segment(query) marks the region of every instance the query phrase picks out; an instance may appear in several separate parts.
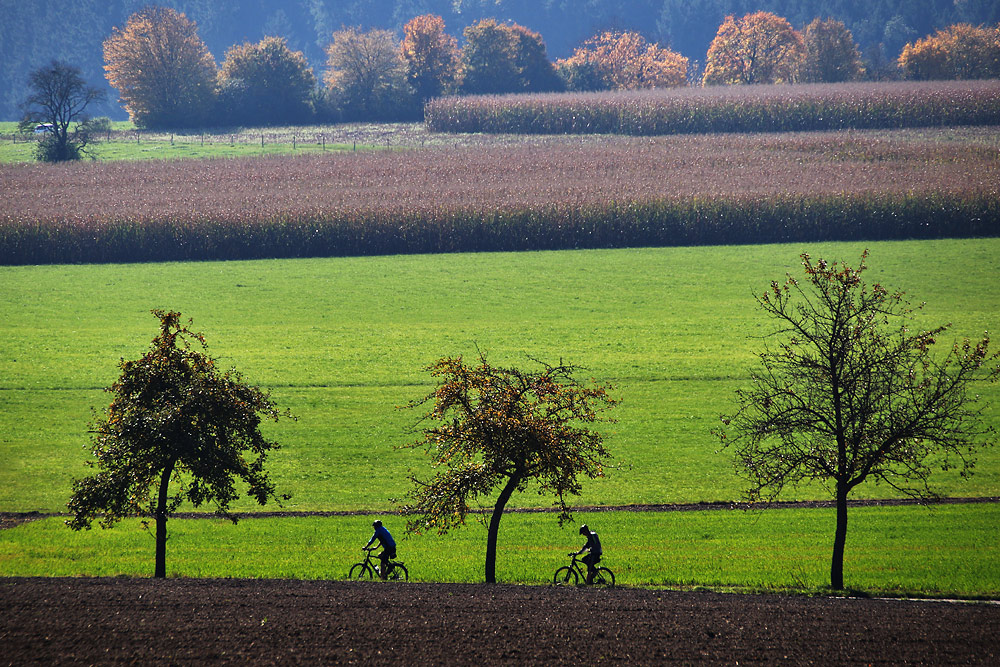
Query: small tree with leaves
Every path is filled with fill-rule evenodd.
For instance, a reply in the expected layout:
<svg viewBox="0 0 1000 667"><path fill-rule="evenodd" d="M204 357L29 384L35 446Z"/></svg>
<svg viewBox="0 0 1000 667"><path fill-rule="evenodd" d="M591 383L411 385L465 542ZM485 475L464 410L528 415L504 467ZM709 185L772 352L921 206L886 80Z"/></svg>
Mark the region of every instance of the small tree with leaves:
<svg viewBox="0 0 1000 667"><path fill-rule="evenodd" d="M777 322L776 344L760 354L761 368L751 373L751 387L737 391L738 412L722 418L726 427L716 432L725 447L734 449L737 472L749 479L748 501L773 501L785 487L815 481L830 485L836 502L836 525L830 580L832 589L843 589L843 559L847 530L848 494L866 480L887 484L902 494L921 499L935 497L928 480L934 468L958 468L962 478L971 474L977 448L987 445L995 429L983 421L983 407L972 393L973 381L1000 376L999 354L989 355L989 337L955 344L944 358L935 358L930 351L950 325L923 332L909 328L914 314L901 292L892 292L880 284L864 284L866 250L857 269L801 255L807 279L804 285L791 276L756 298L762 310Z"/></svg>
<svg viewBox="0 0 1000 667"><path fill-rule="evenodd" d="M411 476L414 487L402 511L412 515L407 524L410 531L438 530L439 535L465 523L470 500L489 496L499 489L488 524L485 580L494 584L498 530L504 509L515 491L524 491L531 482L537 484L540 493L555 495L560 525L572 517L565 496L580 494L580 476L595 478L603 476L604 462L609 457L601 434L586 427L600 419L603 412L617 404L604 385L578 383L573 377L576 366L541 364L542 369L532 372L492 366L481 353L478 366L466 365L461 358L444 357L426 369L440 381L435 391L408 406L415 407L430 402L431 407L421 420L435 423L424 430L422 439L408 446L425 448L438 472L428 481Z"/></svg>
<svg viewBox="0 0 1000 667"><path fill-rule="evenodd" d="M29 76L30 94L23 104L24 109L19 128L23 131L31 130L38 124L47 124L49 128L36 149L36 158L46 162L56 162L80 159L89 140L89 117L86 110L91 103L104 100L104 91L88 85L83 78L79 68L57 61L51 63L32 72Z"/></svg>
<svg viewBox="0 0 1000 667"><path fill-rule="evenodd" d="M138 515L155 519L155 577L166 577L167 519L185 499L196 507L214 502L217 514L236 522L228 508L238 496L233 483L238 477L248 485L248 494L263 506L270 499L279 500L264 468L268 452L279 447L260 434L261 416L277 421L279 412L267 393L245 383L238 371L218 372L213 358L193 348L192 342L205 347L205 337L181 324L179 312L152 311L160 321L160 334L153 340L148 352L136 361L120 361L121 376L108 390L114 399L92 426L91 459L86 464L97 469L96 474L76 481L68 507L73 516L67 523L74 530L87 529L100 514L99 524L106 529L125 517Z"/></svg>

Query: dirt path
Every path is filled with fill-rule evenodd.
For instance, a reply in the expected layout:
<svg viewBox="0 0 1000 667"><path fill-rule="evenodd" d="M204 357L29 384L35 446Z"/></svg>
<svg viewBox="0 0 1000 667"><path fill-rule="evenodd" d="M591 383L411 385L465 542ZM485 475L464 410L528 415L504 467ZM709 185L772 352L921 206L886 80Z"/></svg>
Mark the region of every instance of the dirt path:
<svg viewBox="0 0 1000 667"><path fill-rule="evenodd" d="M603 512L622 511L645 512L695 511L745 509L745 504L718 501L697 503L600 506L580 506L572 508L572 512ZM1000 503L1000 497L976 497L962 498L956 497L922 501L908 498L886 499L860 499L847 501L849 507L893 506L932 504ZM260 511L262 512L233 513L240 519L286 517L329 516L360 516L398 514L392 511ZM9 528L30 521L59 516L69 517L64 513L24 512L0 512L0 529ZM755 509L808 508L827 508L833 506L833 501L780 501L772 503L757 505ZM172 518L215 518L214 514L207 512L179 512L171 515ZM516 513L542 513L559 511L554 507L538 508L513 508L506 511Z"/></svg>
<svg viewBox="0 0 1000 667"><path fill-rule="evenodd" d="M639 665L666 663L905 664L1000 664L1000 605L673 592L627 589L601 590L499 585L392 584L316 581L170 579L13 579L0 579L0 665L121 664L480 664L595 664L610 661Z"/></svg>

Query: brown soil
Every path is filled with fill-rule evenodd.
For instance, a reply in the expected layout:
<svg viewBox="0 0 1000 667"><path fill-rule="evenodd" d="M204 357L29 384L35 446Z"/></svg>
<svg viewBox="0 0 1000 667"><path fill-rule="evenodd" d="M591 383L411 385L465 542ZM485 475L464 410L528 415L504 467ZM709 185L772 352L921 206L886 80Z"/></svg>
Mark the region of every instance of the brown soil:
<svg viewBox="0 0 1000 667"><path fill-rule="evenodd" d="M637 664L681 663L960 664L1000 664L1000 605L922 601L822 598L619 589L607 590L492 585L396 584L317 581L266 580L0 578L0 664L340 664L595 664L609 660Z"/></svg>

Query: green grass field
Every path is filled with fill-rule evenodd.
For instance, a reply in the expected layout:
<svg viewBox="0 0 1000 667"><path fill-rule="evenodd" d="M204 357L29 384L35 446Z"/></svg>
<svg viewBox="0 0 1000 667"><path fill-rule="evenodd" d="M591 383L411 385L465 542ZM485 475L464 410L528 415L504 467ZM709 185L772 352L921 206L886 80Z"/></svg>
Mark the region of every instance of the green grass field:
<svg viewBox="0 0 1000 667"><path fill-rule="evenodd" d="M581 375L616 384L618 423L606 426L609 446L624 467L585 485L579 505L735 500L742 490L728 457L709 434L745 376L768 324L755 309L751 294L799 267L798 252L854 262L862 244L834 244L382 257L249 262L79 266L0 267L0 511L63 511L73 478L84 475L89 412L109 400L101 390L117 377L117 360L141 356L157 329L149 308L179 309L207 335L212 355L266 388L299 418L266 427L283 446L269 466L280 491L294 493L286 509L387 509L407 491L407 471L428 472L422 452L394 449L416 438L410 430L418 415L395 407L430 391L424 366L443 354L475 355L477 346L498 363L528 364L527 355L586 366ZM611 565L625 585L816 591L827 582L833 523L831 510L784 510L753 514L730 512L577 514L601 530ZM999 596L997 505L852 509L845 568L848 587L884 594ZM370 532L370 517L245 520L235 527L215 520L172 520L167 572L175 576L342 577ZM926 301L922 324L954 323L954 338L998 329L1000 239L871 244L869 280L906 289L915 302ZM153 540L131 520L112 531L73 533L57 517L0 532L0 575L149 575ZM543 584L578 540L574 530L559 530L553 514L505 516L497 574L501 580ZM485 530L476 524L442 538L427 536L405 539L402 553L417 581L481 581ZM964 482L951 472L936 475L938 490L949 496L1000 496L1000 451L983 451L974 477ZM983 386L992 424L1000 423L998 386ZM513 497L513 506L547 506L551 500L530 492ZM789 491L785 498L828 498L820 486ZM891 488L860 487L853 497L892 497ZM402 519L386 517L398 534Z"/></svg>
<svg viewBox="0 0 1000 667"><path fill-rule="evenodd" d="M135 135L113 135L110 141L98 134L89 147L93 158L102 161L131 160L229 158L309 153L327 151L368 150L379 147L364 140L347 143L331 139L324 143L309 140L320 128L304 127L297 141L292 139L294 131L288 128L249 128L228 132L221 129L207 130L203 136L199 133L144 132L137 139ZM0 163L33 162L35 142L25 142L20 136L16 142L10 138L17 132L17 122L0 122L0 135L5 135L0 142ZM115 132L134 132L135 126L126 120L111 123ZM262 146L260 139L262 132L265 136Z"/></svg>
<svg viewBox="0 0 1000 667"><path fill-rule="evenodd" d="M767 326L750 296L787 272L799 273L798 252L856 261L863 245L772 246L383 257L250 262L85 266L1 267L0 337L0 511L61 511L65 506L73 477L84 476L89 413L109 400L100 390L116 379L118 359L140 357L157 331L151 308L178 309L206 334L212 355L267 389L300 419L266 427L284 448L273 456L271 471L280 491L294 494L287 509L386 509L408 489L407 472L428 470L422 451L395 449L417 438L410 430L420 413L395 408L431 389L424 367L441 355L475 355L478 345L495 363L531 364L526 357L584 365L582 376L613 383L623 404L614 412L619 422L605 427L609 446L623 467L602 480L586 483L579 505L733 500L740 497L741 483L709 431L732 406L733 390L742 383ZM922 323L954 322L954 338L998 329L1000 240L873 243L868 278L906 289L915 301L927 300ZM1000 496L1000 452L995 447L981 454L976 476L966 483L950 472L937 475L939 491L948 496ZM544 506L552 502L531 492L514 497L515 506ZM810 487L788 492L786 498L828 498L823 487ZM998 386L987 385L982 392L992 403L989 419L998 424ZM893 497L891 488L859 488L854 497Z"/></svg>
<svg viewBox="0 0 1000 667"><path fill-rule="evenodd" d="M726 510L658 513L602 512L574 516L600 531L605 549L604 564L615 571L619 585L754 591L823 592L828 583L833 509L784 509L753 513ZM985 504L924 507L853 508L844 565L848 588L873 594L935 596L1000 597L1000 537L995 528L1000 519L999 506ZM222 520L171 520L167 562L168 576L263 578L341 579L361 556L360 549L371 535L371 516L247 519L235 526ZM0 576L149 576L152 568L153 539L133 520L112 529L73 533L56 517L0 532ZM510 514L501 523L497 570L498 581L529 584L548 584L555 569L569 560L566 554L580 547L574 524L560 529L553 514ZM406 536L399 541L399 558L408 565L411 581L454 582L482 581L486 528L472 520L469 525L445 535ZM385 524L398 535L402 533L402 518L384 515Z"/></svg>

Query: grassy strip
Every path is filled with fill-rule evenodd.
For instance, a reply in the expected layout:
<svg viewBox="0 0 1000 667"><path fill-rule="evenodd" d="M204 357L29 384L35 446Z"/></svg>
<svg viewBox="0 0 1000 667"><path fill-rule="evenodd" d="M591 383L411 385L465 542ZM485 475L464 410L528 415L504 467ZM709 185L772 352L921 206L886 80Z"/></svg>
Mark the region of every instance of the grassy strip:
<svg viewBox="0 0 1000 667"><path fill-rule="evenodd" d="M462 252L479 252L658 246L689 246L863 240L867 241L1000 236L1000 200L991 192L974 190L966 192L855 193L836 196L787 195L702 197L594 204L580 207L571 204L483 211L474 209L434 209L410 213L347 210L304 214L278 214L248 220L240 216L232 220L209 217L134 216L78 223L21 218L0 223L0 264L100 263L313 257Z"/></svg>
<svg viewBox="0 0 1000 667"><path fill-rule="evenodd" d="M784 509L753 513L727 511L642 513L618 512L580 513L573 518L598 530L606 550L604 564L614 570L621 586L705 587L730 590L822 592L827 582L834 515L830 509ZM1000 597L1000 537L994 528L1000 520L1000 505L950 505L946 506L853 508L844 569L850 589L876 595ZM332 579L343 579L370 535L371 516L314 518L248 519L235 526L219 520L172 520L167 566L170 576ZM58 519L47 519L0 532L0 576L149 576L154 542L134 520L112 529L73 533ZM507 582L545 585L570 550L579 548L575 523L561 530L552 515L509 514L501 524L498 579ZM401 539L398 553L409 569L412 581L481 582L485 543L485 527L472 524L445 536L428 535ZM400 537L403 519L386 515L385 524Z"/></svg>
<svg viewBox="0 0 1000 667"><path fill-rule="evenodd" d="M428 471L421 451L393 449L417 438L410 432L418 413L395 408L430 391L425 366L444 354L475 354L477 344L495 363L524 365L527 355L546 360L561 359L585 366L584 376L615 383L623 401L607 431L609 447L627 468L585 485L580 505L736 500L742 486L709 431L729 409L768 327L750 296L787 272L799 275L798 252L856 261L865 246L858 243L587 251L131 265L0 267L0 340L0 509L8 511L61 511L69 497L72 478L83 476L89 408L106 406L109 397L99 390L118 377L117 360L140 357L157 331L149 308L173 308L194 319L223 367L236 366L250 381L272 389L276 399L300 418L267 425L267 433L284 446L270 461L278 490L295 495L288 510L385 509L408 489L407 470ZM928 303L917 324L927 327L953 321L951 338L998 330L1000 239L872 244L870 277ZM975 476L964 481L953 471L936 473L932 481L948 496L1000 496L1000 447L981 451ZM991 423L1000 425L1000 384L981 387ZM787 493L786 499L828 499L827 491L815 485ZM529 491L513 498L520 506L547 506L551 500ZM865 486L853 497L892 497L892 488Z"/></svg>
<svg viewBox="0 0 1000 667"><path fill-rule="evenodd" d="M860 83L787 86L725 86L703 89L675 89L654 91L454 97L431 100L425 107L425 123L434 131L541 134L592 133L639 135L733 132L778 132L990 124L1000 121L1000 84L994 81L980 82Z"/></svg>

